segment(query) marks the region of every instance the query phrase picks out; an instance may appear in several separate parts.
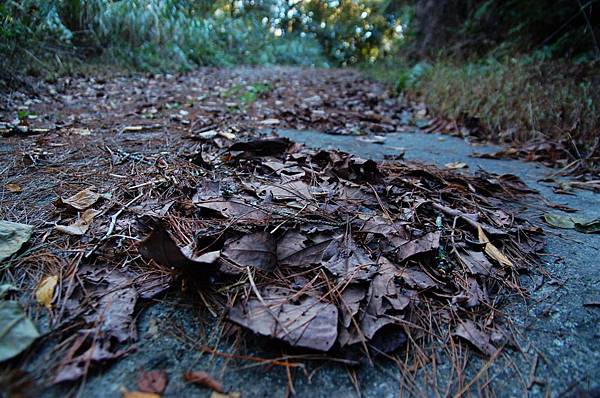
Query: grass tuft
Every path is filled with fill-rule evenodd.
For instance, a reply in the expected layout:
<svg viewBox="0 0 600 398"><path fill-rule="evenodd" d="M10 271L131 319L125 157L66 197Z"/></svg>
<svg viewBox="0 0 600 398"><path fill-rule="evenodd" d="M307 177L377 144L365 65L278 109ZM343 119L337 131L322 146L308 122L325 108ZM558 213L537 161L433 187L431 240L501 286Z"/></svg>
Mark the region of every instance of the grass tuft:
<svg viewBox="0 0 600 398"><path fill-rule="evenodd" d="M567 139L588 150L595 148L600 130L600 84L597 74L598 68L593 65L582 66L556 61L537 61L530 57L502 60L490 59L474 63L455 63L443 60L432 64L421 63L411 67L379 67L368 72L374 77L395 82L397 89L412 99L423 101L432 113L460 121L466 116L477 118L492 141L514 144L521 144L537 140L562 140Z"/></svg>

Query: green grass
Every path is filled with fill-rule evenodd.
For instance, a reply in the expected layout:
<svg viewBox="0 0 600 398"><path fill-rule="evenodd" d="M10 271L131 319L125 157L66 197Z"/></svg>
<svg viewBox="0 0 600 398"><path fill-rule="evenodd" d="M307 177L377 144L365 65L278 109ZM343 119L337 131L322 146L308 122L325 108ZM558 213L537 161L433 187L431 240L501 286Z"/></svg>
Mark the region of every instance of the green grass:
<svg viewBox="0 0 600 398"><path fill-rule="evenodd" d="M233 86L223 93L223 98L239 98L242 105L245 106L249 106L253 104L258 98L271 91L272 87L268 84L260 83L256 83L248 86L238 84Z"/></svg>
<svg viewBox="0 0 600 398"><path fill-rule="evenodd" d="M600 135L600 82L593 83L593 77L598 71L598 67L577 65L556 61L537 61L530 57L500 61L492 59L481 62L454 63L447 61L439 61L432 64L418 64L412 67L391 67L385 64L369 71L370 76L395 82L397 89L412 99L422 100L433 114L459 120L467 115L478 118L491 140L516 144L526 143L538 139L560 140L565 139L574 142L584 150L593 148Z"/></svg>

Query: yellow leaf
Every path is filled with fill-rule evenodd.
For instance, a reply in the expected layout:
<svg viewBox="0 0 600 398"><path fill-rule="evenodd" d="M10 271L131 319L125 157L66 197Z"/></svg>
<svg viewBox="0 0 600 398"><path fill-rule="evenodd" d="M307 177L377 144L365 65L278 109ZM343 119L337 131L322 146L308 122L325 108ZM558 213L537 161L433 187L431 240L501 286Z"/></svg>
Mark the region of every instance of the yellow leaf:
<svg viewBox="0 0 600 398"><path fill-rule="evenodd" d="M67 234L80 236L85 234L89 228L93 220L102 211L91 209L89 209L82 213L80 218L76 221L68 226L60 225L55 227L56 230Z"/></svg>
<svg viewBox="0 0 600 398"><path fill-rule="evenodd" d="M239 392L231 392L227 394L220 393L215 391L213 391L210 397L211 398L239 398L241 397L241 393Z"/></svg>
<svg viewBox="0 0 600 398"><path fill-rule="evenodd" d="M5 186L8 191L14 193L18 193L22 192L22 188L18 184L10 183Z"/></svg>
<svg viewBox="0 0 600 398"><path fill-rule="evenodd" d="M484 249L486 254L495 260L503 266L514 266L510 259L503 254L499 249L492 244L479 224L478 226L478 237L479 241L486 244Z"/></svg>
<svg viewBox="0 0 600 398"><path fill-rule="evenodd" d="M161 398L161 396L157 394L137 391L133 391L129 392L130 391L127 391L123 392L123 398Z"/></svg>
<svg viewBox="0 0 600 398"><path fill-rule="evenodd" d="M54 294L54 291L58 281L58 276L48 276L42 280L35 292L36 298L38 302L46 307L46 308L51 309L51 305Z"/></svg>

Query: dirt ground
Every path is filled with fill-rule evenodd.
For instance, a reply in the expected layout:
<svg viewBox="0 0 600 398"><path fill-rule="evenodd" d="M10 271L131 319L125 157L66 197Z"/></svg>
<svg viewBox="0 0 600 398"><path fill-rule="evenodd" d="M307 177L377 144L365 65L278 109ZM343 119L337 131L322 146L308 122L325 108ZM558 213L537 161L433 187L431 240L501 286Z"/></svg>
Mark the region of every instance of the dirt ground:
<svg viewBox="0 0 600 398"><path fill-rule="evenodd" d="M206 371L222 383L229 396L313 396L317 397L482 395L504 396L599 396L600 370L598 288L597 235L554 229L541 221L542 214L578 210L577 214L592 218L600 216L598 196L583 185L572 184L541 164L474 157L474 152L494 153L500 148L468 145L464 140L431 132L447 130L443 123L427 114L425 107L400 101L385 85L369 81L352 71L275 68L222 70L202 69L186 75L133 76L62 79L36 87L35 93L4 93L0 103L0 120L4 134L0 146L1 219L35 226L35 234L28 246L2 265L2 283L16 287L14 295L43 336L30 349L1 367L4 388L37 396L112 397L140 389L140 371L165 370L169 381L162 396L212 396L210 389L184 381L183 373L191 369ZM497 197L503 208L523 218L531 231L542 225L547 244L535 267L506 278L525 289L501 290L483 316L491 326L501 317L504 330L510 330L510 339L501 344L505 349L489 355L462 343L454 346L450 355L440 347L435 356L409 370L405 358L414 355L418 343L357 366L346 358L329 358L250 333L231 344L216 305L191 280L157 264L149 271L138 252L141 238L130 220L163 217L181 196L191 196L205 176L198 169L219 166L209 146L220 154L233 143L276 132L316 150L334 148L376 161L405 159L438 165L445 178L469 178L480 169L497 175L514 174L540 194L506 192ZM112 280L134 271L143 271L144 278L134 282L138 298L134 306L125 303L112 314L77 314L77 308L99 308ZM93 200L104 203L80 235L57 234L56 225L74 225L64 203L73 194L88 189L104 195ZM97 332L88 325L102 323L107 315L118 318L125 314L134 320L112 336L122 345L105 349L97 358L83 352L91 335L93 351ZM35 292L46 275L61 275L49 310L41 306ZM99 302L89 302L69 292L70 286L84 285L95 278L109 285L90 292ZM154 201L138 202L147 188L154 192Z"/></svg>

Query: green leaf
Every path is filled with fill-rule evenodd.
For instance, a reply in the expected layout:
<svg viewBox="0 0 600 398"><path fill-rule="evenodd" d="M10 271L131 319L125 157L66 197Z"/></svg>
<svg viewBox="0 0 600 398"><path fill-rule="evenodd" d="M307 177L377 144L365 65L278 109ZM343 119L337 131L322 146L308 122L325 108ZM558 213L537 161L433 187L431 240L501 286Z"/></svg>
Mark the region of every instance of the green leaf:
<svg viewBox="0 0 600 398"><path fill-rule="evenodd" d="M575 224L570 216L565 216L547 213L543 216L546 223L550 225L558 228L569 229L575 229Z"/></svg>
<svg viewBox="0 0 600 398"><path fill-rule="evenodd" d="M580 232L585 233L600 233L600 218L592 219L586 219L579 217L575 217L566 215L562 215L550 214L548 213L543 216L546 223L553 226L558 228L569 229L574 229Z"/></svg>
<svg viewBox="0 0 600 398"><path fill-rule="evenodd" d="M8 293L13 291L17 291L17 288L11 284L0 284L0 299L3 299Z"/></svg>
<svg viewBox="0 0 600 398"><path fill-rule="evenodd" d="M0 303L0 362L14 357L22 352L30 346L39 336L39 334L34 324L26 315L19 304L15 301L4 301Z"/></svg>
<svg viewBox="0 0 600 398"><path fill-rule="evenodd" d="M9 257L20 249L22 245L30 239L32 233L33 227L29 225L5 221L0 221L0 261L2 261Z"/></svg>

